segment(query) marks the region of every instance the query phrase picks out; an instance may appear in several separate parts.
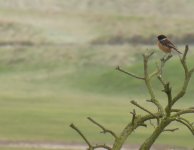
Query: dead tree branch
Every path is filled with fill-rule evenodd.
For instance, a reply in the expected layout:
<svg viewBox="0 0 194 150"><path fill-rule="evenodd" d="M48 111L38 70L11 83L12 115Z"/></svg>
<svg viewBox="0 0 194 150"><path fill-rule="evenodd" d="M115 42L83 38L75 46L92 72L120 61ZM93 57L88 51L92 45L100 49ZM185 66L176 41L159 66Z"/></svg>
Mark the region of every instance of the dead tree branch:
<svg viewBox="0 0 194 150"><path fill-rule="evenodd" d="M126 71L122 69L118 66L117 65L116 70L117 70L130 76L141 80L145 80L144 79L143 77L138 77L140 76L135 75L132 73Z"/></svg>
<svg viewBox="0 0 194 150"><path fill-rule="evenodd" d="M144 111L150 114L154 117L157 118L157 116L156 116L151 112L142 106L137 103L136 101L132 100L131 103L132 104Z"/></svg>
<svg viewBox="0 0 194 150"><path fill-rule="evenodd" d="M79 129L73 124L71 124L70 127L74 129L84 140L87 144L88 146L88 150L93 150L99 148L103 148L108 150L112 150L110 147L104 144L105 145L97 145L93 146L89 141Z"/></svg>
<svg viewBox="0 0 194 150"><path fill-rule="evenodd" d="M93 149L103 148L108 150L112 150L112 148L104 144L102 145L97 145L93 146Z"/></svg>
<svg viewBox="0 0 194 150"><path fill-rule="evenodd" d="M164 129L163 133L164 132L166 132L166 131L170 132L174 132L178 130L179 130L179 128L175 128L173 129Z"/></svg>
<svg viewBox="0 0 194 150"><path fill-rule="evenodd" d="M186 62L186 57L189 49L188 45L186 45L185 50L185 51L182 58L180 59L182 66L184 70L185 77L184 82L181 89L173 99L172 101L172 105L174 105L180 98L184 96L189 83L191 77L194 71L194 68L193 68L189 70L188 66Z"/></svg>
<svg viewBox="0 0 194 150"><path fill-rule="evenodd" d="M82 137L89 147L89 149L92 149L93 147L91 144L80 130L73 124L71 124L70 127L72 128Z"/></svg>
<svg viewBox="0 0 194 150"><path fill-rule="evenodd" d="M130 112L132 115L132 120L131 121L132 125L134 125L134 121L136 117L136 112L134 108L133 111L134 112Z"/></svg>
<svg viewBox="0 0 194 150"><path fill-rule="evenodd" d="M116 133L106 128L94 120L92 118L88 117L89 120L96 125L101 129L102 129L102 133L107 133L111 134L114 138L114 142L112 148L104 144L101 144L93 146L87 139L84 135L75 125L71 124L70 127L74 129L84 140L88 144L89 150L93 150L99 148L103 148L109 150L120 150L127 139L129 135L131 135L137 128L142 126L147 127L147 122L149 121L151 125L154 129L153 133L147 138L141 146L139 150L149 150L155 141L160 135L161 133L166 132L174 132L178 130L178 128L168 129L167 126L173 122L178 122L187 127L194 136L194 123L193 123L186 119L184 115L187 114L194 113L194 107L191 107L183 109L179 109L173 108L175 103L177 102L184 96L188 86L189 82L194 71L194 67L190 69L187 64L186 60L189 48L186 44L185 50L183 55L180 59L181 65L184 71L184 80L181 88L177 94L172 93L172 88L169 82L164 79L163 74L163 69L166 63L172 56L171 54L165 57L160 60L160 64L157 64L156 70L150 73L148 68L150 59L153 54L153 52L149 54L143 56L143 67L144 73L143 77L138 76L132 73L126 71L122 69L119 66L115 69L131 77L144 81L150 97L150 100L146 101L153 103L157 109L156 113L151 111L145 107L137 103L136 101L132 100L131 103L132 104L147 113L147 115L138 115L134 108L131 114L132 114L132 118L129 122L121 132L120 135L116 135ZM159 99L157 98L156 93L152 84L151 85L151 80L153 77L157 77L161 83L163 87L163 91L167 98L167 104L165 107L161 104ZM155 118L157 121L157 126L152 122Z"/></svg>
<svg viewBox="0 0 194 150"><path fill-rule="evenodd" d="M179 122L186 126L193 135L194 135L194 128L192 124L193 123L191 123L187 120L184 118L180 117L174 120L178 122Z"/></svg>
<svg viewBox="0 0 194 150"><path fill-rule="evenodd" d="M148 72L148 62L149 58L154 54L152 53L151 53L147 55L144 54L143 56L144 62L144 73L145 83L149 93L150 94L152 103L154 103L158 109L159 112L163 114L164 112L162 105L160 104L158 100L157 100L152 87L151 84L150 79L151 81L150 76Z"/></svg>
<svg viewBox="0 0 194 150"><path fill-rule="evenodd" d="M108 133L112 135L116 140L117 136L113 131L112 131L108 129L107 129L103 126L91 118L89 116L88 119L89 120L96 125L102 129L102 133Z"/></svg>
<svg viewBox="0 0 194 150"><path fill-rule="evenodd" d="M187 114L194 113L194 109L193 109L187 108L189 109L183 109L178 111L173 115L171 116L175 118L176 117L178 117L184 114Z"/></svg>

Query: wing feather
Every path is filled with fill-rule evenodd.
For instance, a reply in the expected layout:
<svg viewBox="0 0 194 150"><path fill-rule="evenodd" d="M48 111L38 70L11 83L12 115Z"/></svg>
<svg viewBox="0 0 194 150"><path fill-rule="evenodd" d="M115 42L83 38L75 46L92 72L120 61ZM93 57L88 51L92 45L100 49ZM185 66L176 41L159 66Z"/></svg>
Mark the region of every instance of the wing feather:
<svg viewBox="0 0 194 150"><path fill-rule="evenodd" d="M179 51L178 50L174 44L167 39L159 41L162 42L160 43L169 48L175 49L174 50L176 51L181 54L183 54Z"/></svg>

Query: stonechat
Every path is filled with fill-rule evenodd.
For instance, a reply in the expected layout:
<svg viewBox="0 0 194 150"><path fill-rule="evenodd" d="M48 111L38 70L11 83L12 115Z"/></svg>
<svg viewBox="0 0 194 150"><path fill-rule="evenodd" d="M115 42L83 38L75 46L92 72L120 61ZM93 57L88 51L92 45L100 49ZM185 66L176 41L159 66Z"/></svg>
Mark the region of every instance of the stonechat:
<svg viewBox="0 0 194 150"><path fill-rule="evenodd" d="M179 50L178 52L178 50L174 44L164 35L160 35L157 37L158 41L157 44L160 50L161 50L166 53L170 53L171 54L175 52L175 53L182 54Z"/></svg>

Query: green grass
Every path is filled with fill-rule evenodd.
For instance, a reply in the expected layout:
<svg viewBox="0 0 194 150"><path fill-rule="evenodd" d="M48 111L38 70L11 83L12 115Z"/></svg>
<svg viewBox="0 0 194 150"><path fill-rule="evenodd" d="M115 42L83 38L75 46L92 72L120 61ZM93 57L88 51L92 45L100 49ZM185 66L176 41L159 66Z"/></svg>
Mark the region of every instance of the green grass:
<svg viewBox="0 0 194 150"><path fill-rule="evenodd" d="M114 69L114 60L118 60L122 67L142 76L142 62L134 59L128 67L127 62L122 62L122 55L117 55L113 59L108 55L115 51L106 52L108 57L100 58L101 51L97 48L89 47L80 47L72 46L64 49L60 47L45 47L14 48L0 49L1 56L0 75L0 124L3 126L0 129L0 139L18 141L22 140L31 141L54 141L84 143L78 134L69 127L70 123L74 123L94 142L96 141L101 142L105 141L110 142L113 140L110 136L99 134L99 130L86 119L88 116L92 117L103 124L119 133L130 119L129 113L134 108L129 104L130 100L134 99L148 108L153 109L152 105L147 104L144 100L150 98L147 94L146 89L143 82L131 78L125 75L120 73ZM158 143L177 145L184 146L193 145L193 139L187 129L178 124L176 125L181 129L176 133L166 134L159 139ZM179 76L183 74L182 70L179 65L177 56L168 63L167 68L168 78L175 87L174 92L178 90L182 82ZM141 143L149 134L153 129L150 128L137 130L129 139L127 143ZM179 103L178 107L187 107L192 105L193 89L193 80L192 80L186 97L183 101ZM153 84L163 104L167 103L160 91L161 87L158 82L154 80ZM155 60L151 60L151 71L155 66ZM120 53L127 53L126 48L121 48ZM192 55L188 62L192 67ZM139 60L141 56L130 56ZM157 59L157 54L153 57Z"/></svg>
<svg viewBox="0 0 194 150"><path fill-rule="evenodd" d="M59 59L60 54L65 54L68 52L59 48L54 51L49 48L40 48L36 49L28 48L20 52L16 49L10 49L6 51L2 49L0 52L4 54L1 61L0 88L0 124L3 126L0 129L0 140L12 140L17 141L21 140L34 141L54 141L83 143L83 140L68 126L73 122L93 141L103 142L104 141L110 142L113 140L107 135L98 134L99 130L85 118L89 116L97 120L109 128L114 130L118 133L122 130L127 122L130 121L130 112L133 108L129 103L131 99L135 99L149 109L153 109L152 105L147 104L144 100L149 98L143 83L118 72L114 70L114 66L104 66L104 64L89 64L90 60L97 57L98 53L98 49L92 49L96 55L91 55L90 50L86 48L84 55L77 51L71 51L70 55L74 54L79 56L79 60L85 62L81 65L69 59ZM193 139L189 132L178 124L176 125L181 128L177 133L167 134L159 139L158 143L188 146L193 144ZM179 65L177 57L168 62L167 68L168 78L175 87L174 92L180 87L181 81L179 76L183 73ZM152 128L142 129L136 131L127 143L141 143L149 134ZM193 87L191 82L186 98L177 106L184 107L192 105ZM142 63L136 61L126 68L126 63L123 67L142 76ZM166 100L161 97L165 96L160 92L161 88L156 80L152 83L156 87L155 89L161 99L162 103L166 103ZM25 56L23 61L17 61L13 63L8 62L13 58L16 60L23 55ZM153 59L151 67L153 68L155 61ZM193 65L192 58L189 64ZM17 55L12 55L14 50ZM83 59L87 57L87 62ZM168 137L172 141L166 140ZM83 51L85 49L79 49Z"/></svg>

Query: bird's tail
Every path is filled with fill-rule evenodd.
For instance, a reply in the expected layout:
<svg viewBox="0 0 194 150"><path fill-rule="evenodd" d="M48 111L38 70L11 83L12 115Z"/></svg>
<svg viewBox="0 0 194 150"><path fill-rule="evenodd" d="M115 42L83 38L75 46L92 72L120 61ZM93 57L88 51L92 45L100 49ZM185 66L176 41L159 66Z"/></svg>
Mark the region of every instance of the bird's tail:
<svg viewBox="0 0 194 150"><path fill-rule="evenodd" d="M181 55L184 53L181 53L178 49L174 49L173 47L172 54L173 55L178 55L181 60Z"/></svg>
<svg viewBox="0 0 194 150"><path fill-rule="evenodd" d="M174 54L177 55L178 53L179 57L182 53L177 49L173 48L172 51L173 56Z"/></svg>

